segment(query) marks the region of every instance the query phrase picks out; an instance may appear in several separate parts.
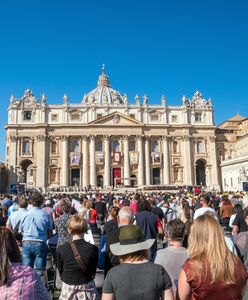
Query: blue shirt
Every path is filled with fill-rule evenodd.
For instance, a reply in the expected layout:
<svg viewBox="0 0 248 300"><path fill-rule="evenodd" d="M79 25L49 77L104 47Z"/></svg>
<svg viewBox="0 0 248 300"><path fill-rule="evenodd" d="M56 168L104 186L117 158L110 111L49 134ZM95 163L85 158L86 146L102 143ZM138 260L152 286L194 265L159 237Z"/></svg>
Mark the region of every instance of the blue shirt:
<svg viewBox="0 0 248 300"><path fill-rule="evenodd" d="M32 241L41 241L46 242L47 240L47 234L48 230L52 230L53 226L51 217L40 208L36 207L32 207L27 213L25 217L23 218L21 223L20 226L20 231L22 232L23 236L23 241L27 240Z"/></svg>
<svg viewBox="0 0 248 300"><path fill-rule="evenodd" d="M12 213L8 219L7 221L7 225L11 225L13 230L14 230L14 229L19 222L20 221L25 217L27 213L27 209L23 208L19 208L18 211Z"/></svg>

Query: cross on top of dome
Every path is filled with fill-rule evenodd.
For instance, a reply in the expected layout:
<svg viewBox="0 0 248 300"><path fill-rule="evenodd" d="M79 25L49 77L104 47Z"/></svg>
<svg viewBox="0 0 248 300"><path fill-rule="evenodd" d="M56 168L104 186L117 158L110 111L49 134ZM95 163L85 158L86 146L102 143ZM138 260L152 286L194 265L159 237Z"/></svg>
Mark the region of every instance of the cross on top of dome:
<svg viewBox="0 0 248 300"><path fill-rule="evenodd" d="M102 74L99 76L98 81L98 86L105 86L110 87L110 84L109 79L106 73L105 69L105 65L103 63L102 68Z"/></svg>

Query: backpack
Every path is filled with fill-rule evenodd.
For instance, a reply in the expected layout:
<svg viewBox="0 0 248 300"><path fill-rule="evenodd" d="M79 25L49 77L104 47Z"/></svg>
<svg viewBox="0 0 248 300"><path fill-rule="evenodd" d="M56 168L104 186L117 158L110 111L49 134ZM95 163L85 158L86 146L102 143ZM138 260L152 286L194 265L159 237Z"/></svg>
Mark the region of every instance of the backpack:
<svg viewBox="0 0 248 300"><path fill-rule="evenodd" d="M50 299L46 290L42 283L40 278L38 274L34 272L31 267L22 265L14 262L11 266L11 270L10 275L6 284L0 286L0 290L1 300L28 300L32 299L39 300L46 300Z"/></svg>

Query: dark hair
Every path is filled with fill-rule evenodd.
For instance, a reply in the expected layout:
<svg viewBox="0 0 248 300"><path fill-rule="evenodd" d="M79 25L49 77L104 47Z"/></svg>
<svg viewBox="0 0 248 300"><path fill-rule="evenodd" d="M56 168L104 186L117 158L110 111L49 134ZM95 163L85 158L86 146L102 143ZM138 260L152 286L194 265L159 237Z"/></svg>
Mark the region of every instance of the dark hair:
<svg viewBox="0 0 248 300"><path fill-rule="evenodd" d="M0 227L0 251L1 255L0 264L0 284L6 284L7 281L9 276L10 268L11 263L20 263L21 261L21 255L16 241L11 231L8 229L4 227Z"/></svg>
<svg viewBox="0 0 248 300"><path fill-rule="evenodd" d="M248 207L247 207L245 209L244 207L243 213L245 219L248 215Z"/></svg>
<svg viewBox="0 0 248 300"><path fill-rule="evenodd" d="M43 198L41 194L36 192L37 193L34 193L31 197L31 204L35 207L40 207L43 203Z"/></svg>
<svg viewBox="0 0 248 300"><path fill-rule="evenodd" d="M172 220L168 223L167 228L169 235L172 241L177 241L182 242L184 238L185 232L185 224L179 219L176 219Z"/></svg>
<svg viewBox="0 0 248 300"><path fill-rule="evenodd" d="M242 205L240 203L236 203L233 209L234 211L234 213L239 213L237 212L242 211Z"/></svg>
<svg viewBox="0 0 248 300"><path fill-rule="evenodd" d="M147 211L151 211L151 206L148 200L142 200L138 202L137 205L137 210L138 212Z"/></svg>
<svg viewBox="0 0 248 300"><path fill-rule="evenodd" d="M209 204L210 200L210 197L207 195L203 194L200 196L200 200L202 198L205 203L206 201L206 204Z"/></svg>
<svg viewBox="0 0 248 300"><path fill-rule="evenodd" d="M61 201L60 208L63 213L69 213L71 209L71 207L69 203L64 199Z"/></svg>
<svg viewBox="0 0 248 300"><path fill-rule="evenodd" d="M23 196L21 196L19 200L19 204L20 208L27 208L28 204L28 200Z"/></svg>

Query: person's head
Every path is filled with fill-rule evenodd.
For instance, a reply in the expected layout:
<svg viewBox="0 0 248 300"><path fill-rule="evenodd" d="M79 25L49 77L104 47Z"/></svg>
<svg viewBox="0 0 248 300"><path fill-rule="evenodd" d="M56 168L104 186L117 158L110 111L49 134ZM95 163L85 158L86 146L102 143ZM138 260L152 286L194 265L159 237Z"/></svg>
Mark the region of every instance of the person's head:
<svg viewBox="0 0 248 300"><path fill-rule="evenodd" d="M246 207L245 209L244 207L243 213L246 224L248 225L248 207Z"/></svg>
<svg viewBox="0 0 248 300"><path fill-rule="evenodd" d="M64 200L61 200L60 208L63 213L70 213L71 209L71 206L69 202L67 201L65 200L67 199L62 199Z"/></svg>
<svg viewBox="0 0 248 300"><path fill-rule="evenodd" d="M11 263L20 263L21 261L21 255L16 241L11 231L4 227L0 227L0 251L1 255L0 264L0 284L5 284L7 281L9 276L10 268Z"/></svg>
<svg viewBox="0 0 248 300"><path fill-rule="evenodd" d="M226 283L235 283L235 265L237 262L237 258L232 254L228 248L224 239L224 235L223 230L216 219L212 216L208 214L204 214L196 219L191 227L190 232L188 243L188 253L189 257L192 261L192 265L194 268L194 276L202 279L204 275L205 277L207 265L209 265L211 271L212 279L212 283L218 281Z"/></svg>
<svg viewBox="0 0 248 300"><path fill-rule="evenodd" d="M28 199L26 198L27 197L21 196L19 200L19 207L22 208L27 208L28 204Z"/></svg>
<svg viewBox="0 0 248 300"><path fill-rule="evenodd" d="M200 202L203 207L205 206L209 206L208 205L210 201L210 200L209 196L208 196L204 194L200 196Z"/></svg>
<svg viewBox="0 0 248 300"><path fill-rule="evenodd" d="M92 207L92 200L91 202L90 200L86 202L86 207L87 209L91 209Z"/></svg>
<svg viewBox="0 0 248 300"><path fill-rule="evenodd" d="M33 194L32 193L31 199L31 203L33 207L40 207L43 203L43 198L41 194L36 192Z"/></svg>
<svg viewBox="0 0 248 300"><path fill-rule="evenodd" d="M184 239L185 233L185 224L179 219L173 219L175 220L171 220L167 225L168 237L169 241L173 242L174 241L180 242L182 243Z"/></svg>
<svg viewBox="0 0 248 300"><path fill-rule="evenodd" d="M242 205L240 203L236 203L233 209L233 213L236 214L240 211L242 211Z"/></svg>
<svg viewBox="0 0 248 300"><path fill-rule="evenodd" d="M137 205L137 210L138 212L147 211L151 211L151 206L148 200L140 200Z"/></svg>
<svg viewBox="0 0 248 300"><path fill-rule="evenodd" d="M130 262L141 261L148 258L148 254L147 250L152 246L155 240L151 239L146 240L139 226L130 224L125 226L121 227L119 237L120 242L110 245L110 249L113 254L119 257L121 262Z"/></svg>
<svg viewBox="0 0 248 300"><path fill-rule="evenodd" d="M111 208L109 215L110 215L112 219L116 219L118 215L120 208L115 206Z"/></svg>
<svg viewBox="0 0 248 300"><path fill-rule="evenodd" d="M85 219L80 217L79 215L73 215L70 220L69 224L68 225L68 231L72 236L77 235L84 235L87 231L87 223Z"/></svg>
<svg viewBox="0 0 248 300"><path fill-rule="evenodd" d="M121 208L118 214L118 219L117 217L118 223L118 224L122 225L126 225L131 224L133 223L133 219L134 215L133 211L129 206L125 206Z"/></svg>

